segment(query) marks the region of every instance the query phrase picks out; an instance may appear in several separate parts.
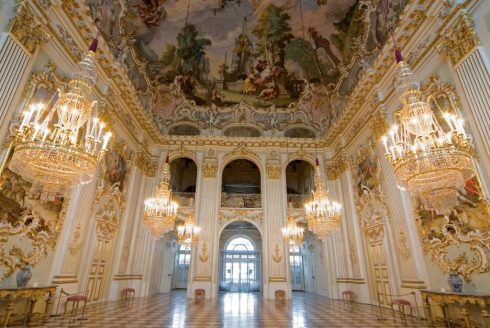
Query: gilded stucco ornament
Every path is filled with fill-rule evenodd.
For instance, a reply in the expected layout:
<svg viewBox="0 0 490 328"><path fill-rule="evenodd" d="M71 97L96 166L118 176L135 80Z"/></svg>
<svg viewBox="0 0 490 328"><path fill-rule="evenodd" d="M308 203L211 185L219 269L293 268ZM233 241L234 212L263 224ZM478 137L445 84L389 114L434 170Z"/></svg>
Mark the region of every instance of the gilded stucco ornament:
<svg viewBox="0 0 490 328"><path fill-rule="evenodd" d="M346 153L344 149L340 149L337 153L338 154L333 160L329 160L325 161L325 169L328 180L335 180L339 178L342 174L343 173L350 168L350 164L348 160L347 159Z"/></svg>
<svg viewBox="0 0 490 328"><path fill-rule="evenodd" d="M49 227L42 227L45 223L38 212L33 209L27 211L13 223L0 221L0 263L6 268L3 274L0 278L0 282L14 273L16 269L20 269L26 265L30 265L34 268L40 260L47 255L49 248L54 248L59 238L66 212L66 208L69 200L65 199L63 206L56 221L52 223ZM16 240L13 246L7 252L6 244L12 245L12 240Z"/></svg>
<svg viewBox="0 0 490 328"><path fill-rule="evenodd" d="M152 158L150 154L148 154L144 148L140 147L136 153L136 157L135 162L136 167L140 169L144 174L145 175L149 177L154 177L156 173L157 167L157 161Z"/></svg>
<svg viewBox="0 0 490 328"><path fill-rule="evenodd" d="M371 218L369 213L382 212L389 213L385 200L385 196L382 185L381 165L377 157L374 142L370 139L367 146L358 148L355 159L351 160L352 173L353 177L355 205L361 221L361 226L370 225Z"/></svg>
<svg viewBox="0 0 490 328"><path fill-rule="evenodd" d="M255 225L260 229L261 229L263 222L264 215L262 209L225 209L221 208L218 215L220 227L224 227L229 223L235 221L246 221L251 223Z"/></svg>
<svg viewBox="0 0 490 328"><path fill-rule="evenodd" d="M275 263L279 263L281 262L283 257L280 254L280 249L278 243L276 243L274 249L274 255L273 253L272 258Z"/></svg>
<svg viewBox="0 0 490 328"><path fill-rule="evenodd" d="M440 44L436 47L440 53L450 58L453 65L457 65L469 54L477 47L480 45L480 41L475 31L473 21L471 17L468 13L461 13L455 25L451 29L447 30Z"/></svg>
<svg viewBox="0 0 490 328"><path fill-rule="evenodd" d="M209 149L206 154L205 159L204 157L204 162L201 167L205 178L209 179L213 179L216 178L216 174L218 165L217 164L217 160L215 152L213 149Z"/></svg>
<svg viewBox="0 0 490 328"><path fill-rule="evenodd" d="M62 228L69 199L68 197L41 201L37 190L29 183L8 169L9 155L5 157L4 169L0 176L0 192L2 196L0 202L0 252L0 263L6 268L0 281L11 275L17 269L27 264L35 267L42 258L47 255L48 250L56 245ZM50 62L40 71L32 72L22 92L24 107L32 102L39 101L39 94L53 94L57 89L61 88L65 79L56 74L56 65ZM18 121L14 118L9 127L10 134L5 141L10 144ZM17 10L31 10L25 2L20 2ZM12 247L8 251L6 247Z"/></svg>
<svg viewBox="0 0 490 328"><path fill-rule="evenodd" d="M15 11L16 11L15 15L10 22L9 30L22 45L32 54L33 54L39 45L47 41L49 37L47 31L46 33L44 25L41 21L40 18L35 15L30 5L31 1L24 0L16 1Z"/></svg>
<svg viewBox="0 0 490 328"><path fill-rule="evenodd" d="M281 166L279 158L277 152L273 150L269 155L269 156L267 164L267 175L269 179L271 179L275 180L280 179L281 173Z"/></svg>
<svg viewBox="0 0 490 328"><path fill-rule="evenodd" d="M490 216L489 202L485 193L481 187L479 175L475 175L465 182L465 186L458 192L458 205L447 215L439 215L422 207L418 199L413 200L416 205L415 213L417 228L421 238L424 252L430 255L432 260L438 265L443 272L456 272L467 281L471 280L474 274L490 273L490 264L488 258L490 251L490 228L488 224ZM427 83L423 86L422 90L434 112L440 115L445 112L456 114L460 113L461 103L452 85L442 80L437 76L432 76Z"/></svg>
<svg viewBox="0 0 490 328"><path fill-rule="evenodd" d="M206 242L203 242L203 244L201 248L201 254L199 254L199 259L201 263L204 263L208 261L209 257L209 255L207 253L207 246Z"/></svg>

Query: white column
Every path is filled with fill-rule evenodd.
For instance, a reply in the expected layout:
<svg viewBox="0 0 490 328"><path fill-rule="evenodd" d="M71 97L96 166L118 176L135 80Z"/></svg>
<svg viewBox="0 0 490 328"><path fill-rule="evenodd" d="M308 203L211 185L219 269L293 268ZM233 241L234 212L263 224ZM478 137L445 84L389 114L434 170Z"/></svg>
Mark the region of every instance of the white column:
<svg viewBox="0 0 490 328"><path fill-rule="evenodd" d="M262 260L263 264L264 298L275 299L275 290L285 290L287 299L291 297L291 292L290 282L287 281L288 273L288 261L287 257L289 253L284 244L282 236L282 227L287 223L287 207L284 196L286 176L283 169L279 180L268 175L268 172L262 172L262 185L266 187L262 189L262 205L264 213L263 251ZM264 169L267 166L263 165Z"/></svg>
<svg viewBox="0 0 490 328"><path fill-rule="evenodd" d="M218 265L219 261L219 225L218 212L220 201L220 192L218 175L216 159L210 160L208 163L206 158L203 165L209 164L212 168L205 174L201 165L197 163L198 169L195 202L196 210L196 224L201 227L201 234L198 243L192 248L188 282L187 295L188 298L193 298L195 289L205 289L205 298L214 298L217 294ZM203 254L203 248L206 248L206 254Z"/></svg>

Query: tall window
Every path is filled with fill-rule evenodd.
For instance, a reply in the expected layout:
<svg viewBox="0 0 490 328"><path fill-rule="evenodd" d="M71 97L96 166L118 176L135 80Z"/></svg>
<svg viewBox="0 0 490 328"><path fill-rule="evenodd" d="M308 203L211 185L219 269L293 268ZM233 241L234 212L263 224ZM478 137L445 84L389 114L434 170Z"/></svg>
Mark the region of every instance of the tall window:
<svg viewBox="0 0 490 328"><path fill-rule="evenodd" d="M254 251L255 249L254 245L252 243L249 239L242 237L238 237L233 239L228 243L228 244L226 248L227 251Z"/></svg>
<svg viewBox="0 0 490 328"><path fill-rule="evenodd" d="M190 252L191 250L190 245L181 245L179 248L177 264L180 265L189 265L190 261Z"/></svg>

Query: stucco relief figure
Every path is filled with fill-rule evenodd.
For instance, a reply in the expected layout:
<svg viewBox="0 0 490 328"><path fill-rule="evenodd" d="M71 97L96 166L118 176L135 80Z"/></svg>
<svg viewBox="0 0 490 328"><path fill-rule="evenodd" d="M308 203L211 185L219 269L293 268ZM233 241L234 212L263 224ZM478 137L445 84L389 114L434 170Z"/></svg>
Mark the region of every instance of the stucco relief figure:
<svg viewBox="0 0 490 328"><path fill-rule="evenodd" d="M377 191L379 186L378 171L378 162L376 156L374 152L370 152L366 157L358 162L357 173L358 173L356 182L359 196L365 195L369 195L373 191ZM358 152L358 157L362 157L361 151L363 150L359 149Z"/></svg>
<svg viewBox="0 0 490 328"><path fill-rule="evenodd" d="M5 168L0 177L0 222L8 222L15 225L17 221L23 214L32 213L38 214L40 218L40 224L39 231L43 230L50 231L57 221L63 204L64 198L59 196L51 197L45 197L40 190L18 175Z"/></svg>
<svg viewBox="0 0 490 328"><path fill-rule="evenodd" d="M140 3L138 3L132 6L138 9L139 16L143 23L149 28L158 27L161 23L166 17L166 13L162 5L167 1L165 0L144 0Z"/></svg>
<svg viewBox="0 0 490 328"><path fill-rule="evenodd" d="M120 152L125 150L118 150L111 149L106 155L105 159L102 188L105 187L110 187L116 185L118 186L120 190L123 190L124 186L125 179L127 174L128 166L127 162L123 155Z"/></svg>

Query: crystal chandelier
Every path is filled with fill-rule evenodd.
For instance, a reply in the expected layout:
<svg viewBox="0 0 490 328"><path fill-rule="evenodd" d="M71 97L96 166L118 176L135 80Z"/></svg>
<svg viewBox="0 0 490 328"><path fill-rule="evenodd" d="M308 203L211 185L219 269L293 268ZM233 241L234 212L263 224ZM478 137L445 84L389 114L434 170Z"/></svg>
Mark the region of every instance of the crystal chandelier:
<svg viewBox="0 0 490 328"><path fill-rule="evenodd" d="M192 213L185 222L184 225L179 225L177 229L178 245L195 245L199 238L201 230L201 228L195 225Z"/></svg>
<svg viewBox="0 0 490 328"><path fill-rule="evenodd" d="M393 168L398 186L402 189L406 189L414 196L419 198L426 209L434 210L440 214L447 214L452 208L458 204L458 190L464 187L465 182L474 175L472 149L469 139L465 133L463 120L450 113L442 114L447 126L443 128L431 109L429 103L423 100L419 85L415 80L414 75L398 50L396 50L397 72L395 88L403 107L395 116L400 125L394 125L386 136L382 140L386 150L386 157Z"/></svg>
<svg viewBox="0 0 490 328"><path fill-rule="evenodd" d="M300 227L297 223L295 219L291 215L288 219L287 225L283 228L282 227L282 232L283 238L285 245L299 245L301 244L303 240L304 228Z"/></svg>
<svg viewBox="0 0 490 328"><path fill-rule="evenodd" d="M167 155L164 167L162 180L156 189L155 196L147 199L144 201L143 222L143 226L148 229L155 239L161 238L169 231L173 230L177 213L178 205L172 201L172 192L169 185L170 180L169 165L169 157Z"/></svg>
<svg viewBox="0 0 490 328"><path fill-rule="evenodd" d="M340 230L341 206L338 202L333 201L328 198L328 193L325 189L320 170L318 158L316 159L315 176L315 190L313 193L313 200L305 205L307 219L308 229L317 235L321 239L328 237L335 231Z"/></svg>
<svg viewBox="0 0 490 328"><path fill-rule="evenodd" d="M41 104L33 104L23 113L21 123L16 133L14 144L14 152L9 167L14 172L41 188L45 196L50 197L63 194L66 190L79 184L90 182L96 169L97 164L105 153L111 132L104 132L106 126L96 117L92 117L92 112L96 103L89 100L93 93L93 87L96 81L95 56L98 40L94 39L87 54L77 66L77 70L68 84L66 92L59 91L47 105ZM56 99L53 105L52 100Z"/></svg>

